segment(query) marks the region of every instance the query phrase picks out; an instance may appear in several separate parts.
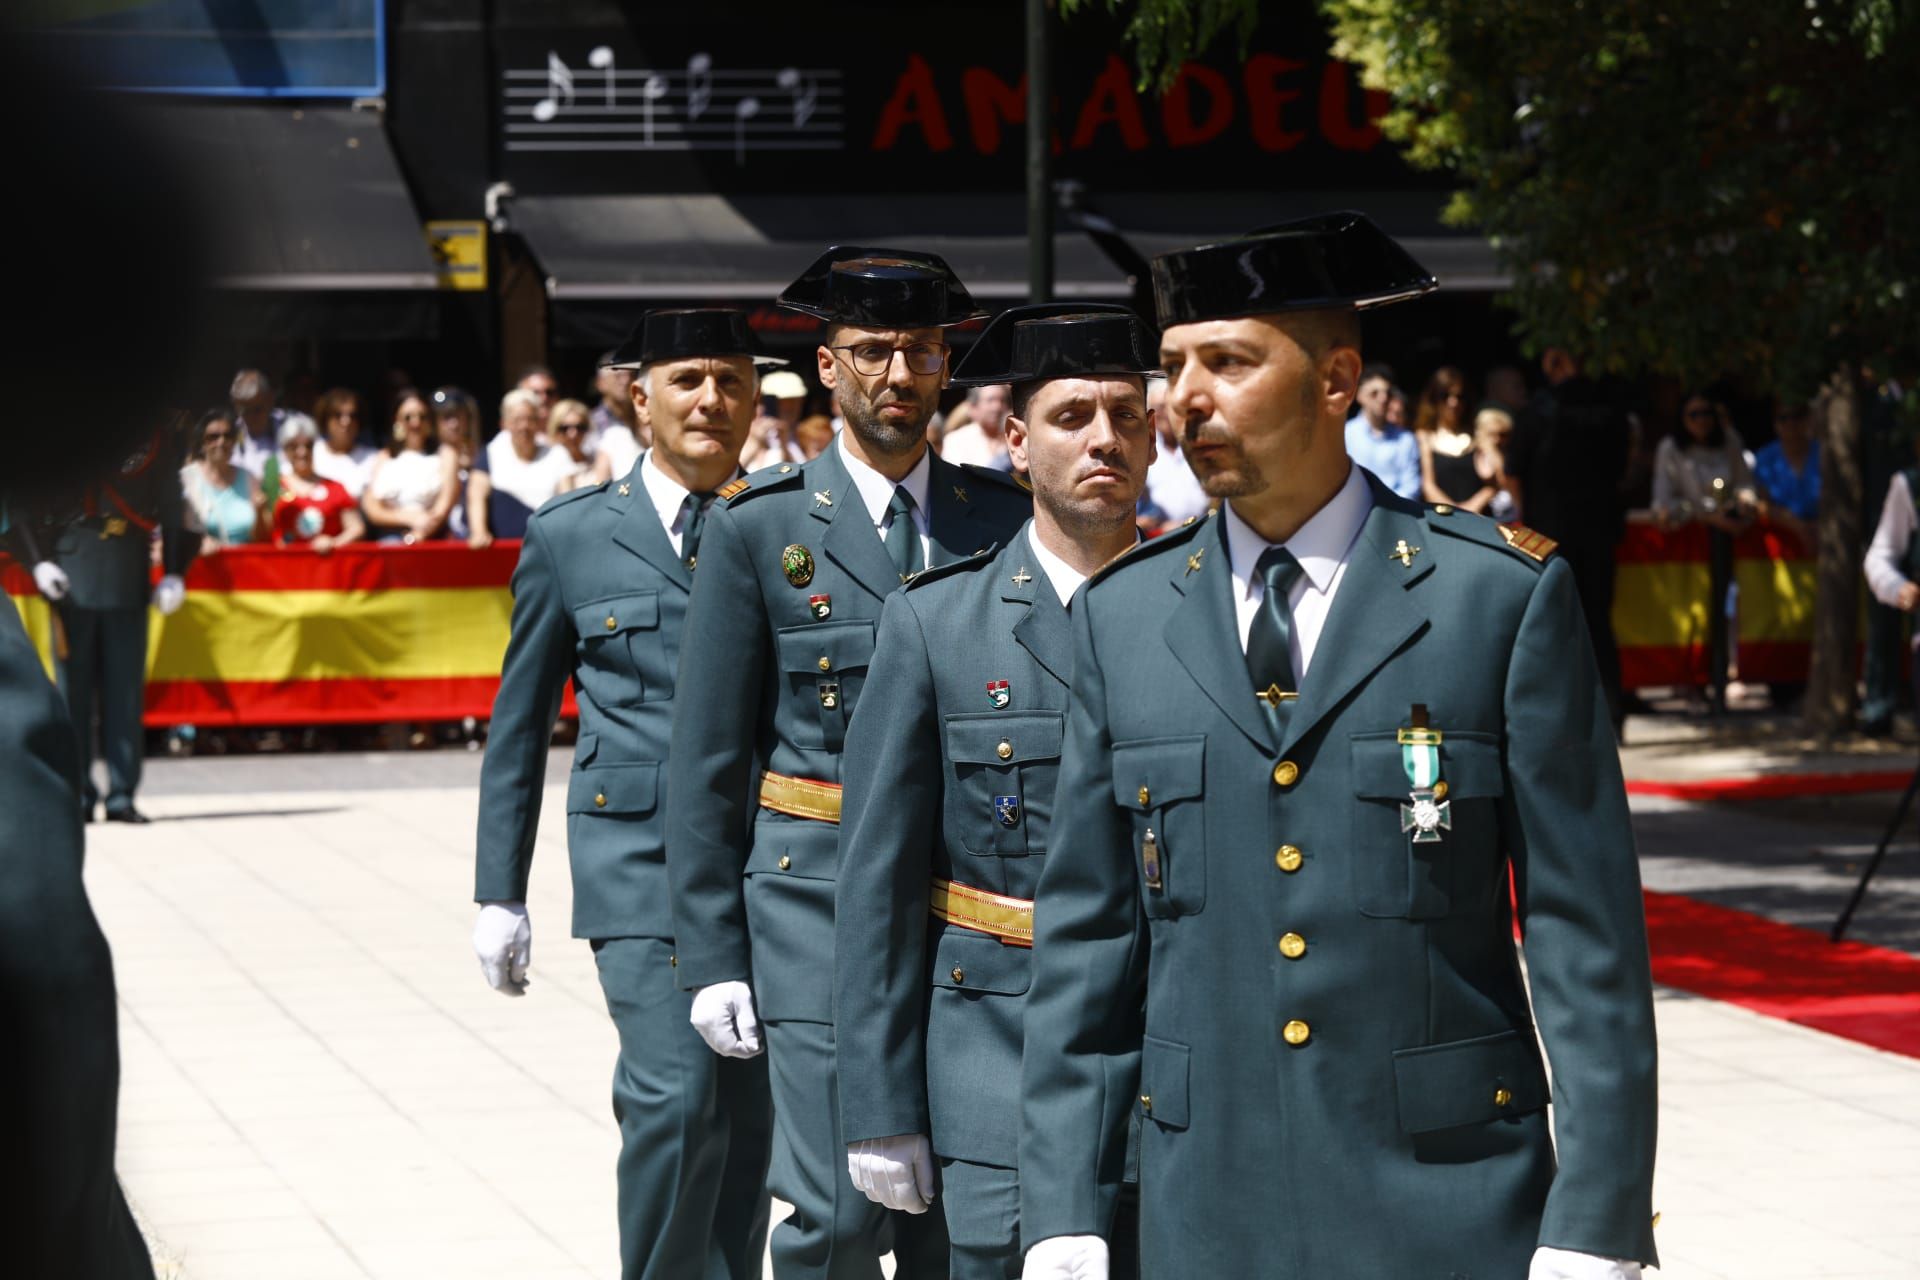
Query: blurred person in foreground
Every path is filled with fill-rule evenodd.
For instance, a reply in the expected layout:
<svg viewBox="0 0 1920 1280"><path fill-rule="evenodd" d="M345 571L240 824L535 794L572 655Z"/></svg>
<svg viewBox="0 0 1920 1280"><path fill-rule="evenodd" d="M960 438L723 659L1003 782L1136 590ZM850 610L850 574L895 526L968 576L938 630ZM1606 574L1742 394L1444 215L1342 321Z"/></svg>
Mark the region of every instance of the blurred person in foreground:
<svg viewBox="0 0 1920 1280"><path fill-rule="evenodd" d="M668 856L681 984L693 992L691 1017L715 1053L737 1058L767 1053L775 1099L776 1147L769 1188L796 1209L772 1231L773 1265L778 1280L878 1280L881 1255L891 1248L900 1280L946 1276L948 1244L941 1216L888 1212L864 1198L847 1180L834 1073L833 918L844 741L868 671L882 602L922 568L964 558L1013 535L1031 512L1026 495L1002 473L953 466L932 455L925 430L948 374L947 329L982 314L943 259L916 251L836 246L820 257L779 297L780 304L827 321L815 366L848 423L832 447L805 464L782 463L727 486L708 523L680 656L677 692L696 713L675 718L668 768Z"/></svg>
<svg viewBox="0 0 1920 1280"><path fill-rule="evenodd" d="M0 207L0 226L9 244L29 247L10 263L10 286L33 303L34 339L6 344L0 362L19 420L46 428L11 432L0 477L0 529L41 510L64 511L70 495L87 492L114 514L82 516L60 538L91 541L61 565L40 560L34 575L61 614L96 633L84 652L98 678L101 644L137 657L124 713L137 738L150 566L148 535L114 505L109 489L148 519L137 499L151 489L156 511L178 512L178 427L155 407L184 402L187 371L201 367L192 339L202 331L199 187L169 161L167 138L147 136L145 109L124 97L87 91L83 69L26 62L19 43L0 44L0 107L11 122L8 173L23 189L58 197L14 199ZM113 961L83 883L82 769L91 752L92 708L79 715L64 704L12 607L0 608L0 1042L0 1097L7 1099L0 1225L8 1275L66 1280L152 1280L153 1265L114 1173L120 1063ZM175 519L161 521L167 569L177 571L185 552ZM126 521L126 532L107 533L106 519ZM69 659L67 691L82 673ZM111 353L111 376L102 376L103 352ZM166 594L177 605L177 579Z"/></svg>
<svg viewBox="0 0 1920 1280"><path fill-rule="evenodd" d="M500 407L501 429L476 457L466 496L470 547L485 547L498 538L518 539L524 535L530 515L559 491L561 483L576 466L568 451L541 434L551 420L535 395L518 388L505 394ZM578 401L570 403L580 408L579 425L584 431L587 416Z"/></svg>
<svg viewBox="0 0 1920 1280"><path fill-rule="evenodd" d="M281 491L271 519L275 542L281 546L302 545L322 556L361 539L366 533L365 521L354 498L343 483L319 475L314 463L319 441L315 422L303 414L289 414L280 431L280 450L288 465L281 478Z"/></svg>
<svg viewBox="0 0 1920 1280"><path fill-rule="evenodd" d="M701 539L716 495L738 474L735 462L754 407L758 347L740 312L716 308L650 313L613 357L636 375L631 390L656 443L618 483L575 490L544 506L529 519L513 580L514 614L482 772L477 848L475 948L488 984L516 997L529 989L531 929L525 903L554 721L569 680L579 697L580 731L566 801L575 936L589 940L620 1045L612 1095L622 1140L617 1169L622 1275L628 1280L686 1276L712 1280L758 1280L770 1208L764 1187L770 1124L765 1062L715 1056L690 1023L691 998L677 988L674 933L669 905L660 784L675 707L675 664Z"/></svg>
<svg viewBox="0 0 1920 1280"><path fill-rule="evenodd" d="M388 445L372 464L361 502L369 527L381 542L398 542L409 545L442 537L459 494L456 450L442 443L427 399L417 390L408 387L396 395Z"/></svg>
<svg viewBox="0 0 1920 1280"><path fill-rule="evenodd" d="M1517 507L1516 517L1559 543L1557 555L1571 570L1615 731L1625 723L1619 655L1612 624L1617 548L1627 525L1622 490L1632 446L1633 428L1628 414L1600 385L1585 376L1576 357L1564 347L1548 347L1540 361L1545 383L1515 420L1505 453L1505 475Z"/></svg>
<svg viewBox="0 0 1920 1280"><path fill-rule="evenodd" d="M1177 428L1161 411L1166 392L1166 379L1155 375L1147 379L1147 398L1155 429L1155 453L1147 474L1142 515L1151 531L1205 514L1211 503L1182 453Z"/></svg>
<svg viewBox="0 0 1920 1280"><path fill-rule="evenodd" d="M1356 402L1358 409L1345 426L1346 447L1350 457L1381 480L1393 493L1417 502L1422 497L1422 452L1413 431L1387 421L1388 402L1394 391L1392 370L1384 364L1373 364L1363 370Z"/></svg>
<svg viewBox="0 0 1920 1280"><path fill-rule="evenodd" d="M1012 389L1004 385L984 385L968 388L966 400L970 413L968 422L944 430L940 445L940 457L956 465L974 465L1002 471L1011 471L1006 425L1012 401Z"/></svg>
<svg viewBox="0 0 1920 1280"><path fill-rule="evenodd" d="M347 388L335 387L322 394L316 401L313 416L321 434L314 447L314 469L320 476L340 484L357 502L364 490L371 467L380 450L364 438L365 418L363 404L358 394Z"/></svg>
<svg viewBox="0 0 1920 1280"><path fill-rule="evenodd" d="M190 450L191 458L180 470L188 527L201 535L200 554L212 554L227 546L242 545L260 540L270 523L261 482L234 462L241 430L235 416L223 410L213 410L199 420Z"/></svg>
<svg viewBox="0 0 1920 1280"><path fill-rule="evenodd" d="M1091 578L1072 604L1073 675L1050 846L1040 881L1021 1080L1020 1217L1028 1280L1102 1280L1109 1272L1103 1231L1126 1170L1127 1126L1137 1116L1141 1274L1163 1276L1633 1280L1655 1255L1651 1226L1657 1056L1641 897L1621 770L1569 573L1540 534L1399 498L1347 458L1343 426L1362 368L1358 311L1431 292L1434 278L1360 214L1337 212L1153 260L1168 399L1197 476L1222 503L1220 514L1153 539ZM1540 1038L1553 1062L1552 1112Z"/></svg>
<svg viewBox="0 0 1920 1280"><path fill-rule="evenodd" d="M1008 1102L1020 1065L1035 903L1043 857L1063 834L1052 829L1062 721L1073 670L1068 604L1085 578L1138 542L1134 514L1156 446L1145 378L1157 368L1157 334L1123 307L1056 303L1012 308L995 317L954 371L957 384L1012 386L1006 436L1014 464L1033 478L1034 517L1005 544L921 575L884 605L868 686L848 731L834 949L837 1071L849 1175L866 1197L890 1209L917 1211L936 1201L947 1221L955 1280L1014 1280L1021 1271L1017 1111Z"/></svg>

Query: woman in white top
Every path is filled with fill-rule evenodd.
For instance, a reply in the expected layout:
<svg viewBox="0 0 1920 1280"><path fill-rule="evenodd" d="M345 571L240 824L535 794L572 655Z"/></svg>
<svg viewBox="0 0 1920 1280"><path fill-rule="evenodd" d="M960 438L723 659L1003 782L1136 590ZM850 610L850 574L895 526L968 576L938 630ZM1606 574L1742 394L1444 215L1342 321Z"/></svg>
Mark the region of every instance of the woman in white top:
<svg viewBox="0 0 1920 1280"><path fill-rule="evenodd" d="M380 450L363 440L364 414L360 397L350 389L336 387L323 394L315 403L314 416L320 432L313 451L313 470L321 477L339 484L356 500L363 494L371 467Z"/></svg>
<svg viewBox="0 0 1920 1280"><path fill-rule="evenodd" d="M1751 524L1755 502L1754 482L1741 440L1717 403L1705 393L1693 393L1685 400L1680 428L1660 441L1654 456L1652 508L1658 522L1667 529L1698 521L1730 534L1739 534Z"/></svg>
<svg viewBox="0 0 1920 1280"><path fill-rule="evenodd" d="M539 439L545 410L534 394L518 388L507 393L501 404L501 430L476 459L467 494L469 545L478 548L490 545L495 539L523 537L529 515L558 492L562 480L573 470L573 460L564 449Z"/></svg>
<svg viewBox="0 0 1920 1280"><path fill-rule="evenodd" d="M612 461L606 450L586 453L586 443L591 426L591 410L582 401L563 398L549 412L547 431L552 443L567 455L568 465L556 488L556 493L569 492L576 488L605 483L612 477Z"/></svg>
<svg viewBox="0 0 1920 1280"><path fill-rule="evenodd" d="M411 544L441 536L457 496L456 455L451 447L440 444L427 400L419 391L410 388L397 395L391 443L373 462L361 503L368 522L381 540Z"/></svg>

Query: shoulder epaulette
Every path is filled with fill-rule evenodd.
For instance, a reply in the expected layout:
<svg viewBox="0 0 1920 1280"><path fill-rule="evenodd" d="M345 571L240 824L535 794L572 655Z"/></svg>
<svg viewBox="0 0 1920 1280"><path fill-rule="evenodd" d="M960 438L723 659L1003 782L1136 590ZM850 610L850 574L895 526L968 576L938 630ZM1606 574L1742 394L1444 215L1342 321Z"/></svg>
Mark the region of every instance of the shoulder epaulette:
<svg viewBox="0 0 1920 1280"><path fill-rule="evenodd" d="M972 476L994 482L1027 496L1033 494L1032 486L1024 477L1018 476L1010 472L968 463L959 464L960 469Z"/></svg>
<svg viewBox="0 0 1920 1280"><path fill-rule="evenodd" d="M591 496L605 493L612 482L603 483L577 488L551 498L535 510L533 517L542 516Z"/></svg>
<svg viewBox="0 0 1920 1280"><path fill-rule="evenodd" d="M1213 512L1206 517L1192 517L1150 539L1146 539L1119 553L1088 578L1088 586L1099 581L1121 565L1132 563L1166 549L1188 542L1200 530L1206 527L1213 517Z"/></svg>
<svg viewBox="0 0 1920 1280"><path fill-rule="evenodd" d="M931 567L911 576L903 586L904 590L912 590L929 582L939 580L962 572L974 570L990 562L999 550L999 543L993 543L962 559Z"/></svg>
<svg viewBox="0 0 1920 1280"><path fill-rule="evenodd" d="M761 468L724 486L715 493L731 507L744 497L783 489L800 481L802 474L800 467L792 463L781 463Z"/></svg>
<svg viewBox="0 0 1920 1280"><path fill-rule="evenodd" d="M1428 527L1461 539L1504 550L1538 569L1558 547L1557 541L1523 525L1503 525L1487 517L1464 512L1442 503L1429 509Z"/></svg>

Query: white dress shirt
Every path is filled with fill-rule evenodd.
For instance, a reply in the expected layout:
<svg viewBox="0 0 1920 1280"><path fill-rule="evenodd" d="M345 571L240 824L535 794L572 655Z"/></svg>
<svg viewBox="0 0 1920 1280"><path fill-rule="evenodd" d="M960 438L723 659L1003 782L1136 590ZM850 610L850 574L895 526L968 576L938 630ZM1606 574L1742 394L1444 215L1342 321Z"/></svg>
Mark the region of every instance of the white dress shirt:
<svg viewBox="0 0 1920 1280"><path fill-rule="evenodd" d="M895 483L852 455L845 445L845 435L843 431L836 439L835 445L879 536L884 540L890 521L888 509L893 500ZM913 500L912 520L921 542L922 563L929 566L933 563L929 532L928 498L930 479L930 449L924 450L912 470L898 483L905 488Z"/></svg>
<svg viewBox="0 0 1920 1280"><path fill-rule="evenodd" d="M1068 606L1073 596L1089 575L1080 572L1046 547L1036 533L1033 523L1029 521L1023 532L1027 545L1038 562L1042 572L1058 597L1063 607ZM1140 540L1136 531L1135 544Z"/></svg>
<svg viewBox="0 0 1920 1280"><path fill-rule="evenodd" d="M676 555L681 554L684 527L690 513L685 504L689 490L665 474L654 461L653 452L650 448L643 454L639 467L640 480L659 518ZM735 478L741 474L737 469L727 480Z"/></svg>
<svg viewBox="0 0 1920 1280"><path fill-rule="evenodd" d="M1283 545L1304 569L1288 596L1293 620L1290 648L1295 672L1303 683L1346 566L1349 554L1372 508L1372 496L1361 469L1351 465L1343 487ZM1259 557L1272 545L1238 517L1229 498L1223 511L1241 648L1245 652L1252 623L1263 598L1265 586L1254 570Z"/></svg>

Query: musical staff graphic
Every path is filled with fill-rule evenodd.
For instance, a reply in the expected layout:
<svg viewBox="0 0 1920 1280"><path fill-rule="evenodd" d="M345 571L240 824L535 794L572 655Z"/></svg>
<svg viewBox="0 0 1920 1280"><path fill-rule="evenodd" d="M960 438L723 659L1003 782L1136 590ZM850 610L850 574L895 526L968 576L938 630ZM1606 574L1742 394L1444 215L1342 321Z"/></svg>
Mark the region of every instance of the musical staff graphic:
<svg viewBox="0 0 1920 1280"><path fill-rule="evenodd" d="M507 150L529 152L730 151L735 165L745 167L755 152L844 149L843 90L840 70L789 67L758 69L720 67L707 52L695 52L682 67L621 69L614 49L603 45L588 49L582 67L571 63L557 50L548 51L544 69L508 68L502 72L502 107Z"/></svg>

